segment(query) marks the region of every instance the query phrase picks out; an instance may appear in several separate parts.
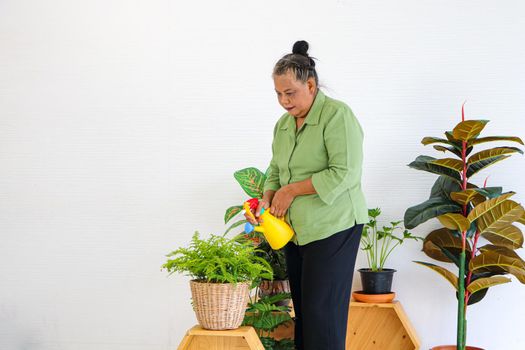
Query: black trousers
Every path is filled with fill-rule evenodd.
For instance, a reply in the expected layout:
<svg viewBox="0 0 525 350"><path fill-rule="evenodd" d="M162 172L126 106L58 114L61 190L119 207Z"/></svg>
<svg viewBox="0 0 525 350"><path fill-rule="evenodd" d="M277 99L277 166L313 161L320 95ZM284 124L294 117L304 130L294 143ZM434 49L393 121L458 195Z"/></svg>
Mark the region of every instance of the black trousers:
<svg viewBox="0 0 525 350"><path fill-rule="evenodd" d="M284 246L292 297L296 317L295 322L295 344L297 350L345 350L345 344L350 295L356 257L358 251L363 225L359 224L321 240L312 242L303 246L298 246L291 242Z"/></svg>

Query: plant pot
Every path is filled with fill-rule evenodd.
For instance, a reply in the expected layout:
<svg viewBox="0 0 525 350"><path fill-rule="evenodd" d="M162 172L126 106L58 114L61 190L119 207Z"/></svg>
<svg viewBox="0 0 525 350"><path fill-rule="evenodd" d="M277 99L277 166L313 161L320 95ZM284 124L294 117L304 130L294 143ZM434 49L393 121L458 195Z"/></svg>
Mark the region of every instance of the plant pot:
<svg viewBox="0 0 525 350"><path fill-rule="evenodd" d="M261 298L267 296L272 296L281 293L290 293L290 289L289 280L262 280L259 285L259 291L258 296ZM289 306L291 299L287 299L274 303L278 306Z"/></svg>
<svg viewBox="0 0 525 350"><path fill-rule="evenodd" d="M194 310L199 323L204 329L217 330L235 329L241 327L249 297L249 292L250 282L240 282L235 285L226 283L210 283L192 280L190 284Z"/></svg>
<svg viewBox="0 0 525 350"><path fill-rule="evenodd" d="M368 268L363 268L358 270L360 273L363 288L362 293L367 294L386 294L391 293L391 290L393 275L396 270L394 269L384 269L380 271L373 271Z"/></svg>
<svg viewBox="0 0 525 350"><path fill-rule="evenodd" d="M443 346L437 346L430 349L432 350L457 350L457 349L456 345L441 345ZM478 347L466 346L466 350L485 350L483 349Z"/></svg>

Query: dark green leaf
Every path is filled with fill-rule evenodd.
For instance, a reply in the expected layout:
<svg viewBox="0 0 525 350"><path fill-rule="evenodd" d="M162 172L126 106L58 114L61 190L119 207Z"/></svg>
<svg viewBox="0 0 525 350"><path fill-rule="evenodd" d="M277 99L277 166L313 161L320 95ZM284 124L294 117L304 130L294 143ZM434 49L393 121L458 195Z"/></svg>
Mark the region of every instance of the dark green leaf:
<svg viewBox="0 0 525 350"><path fill-rule="evenodd" d="M436 197L437 198L432 198L422 203L407 209L404 216L404 223L406 228L412 229L429 220L443 214L448 213L461 212L462 208L454 202L444 198Z"/></svg>

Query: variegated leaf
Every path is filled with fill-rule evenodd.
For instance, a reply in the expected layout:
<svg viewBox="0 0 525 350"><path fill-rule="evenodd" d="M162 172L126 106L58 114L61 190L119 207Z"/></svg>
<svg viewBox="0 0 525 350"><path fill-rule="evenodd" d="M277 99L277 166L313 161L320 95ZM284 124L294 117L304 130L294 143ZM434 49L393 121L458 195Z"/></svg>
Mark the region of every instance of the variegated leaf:
<svg viewBox="0 0 525 350"><path fill-rule="evenodd" d="M511 257L492 251L486 251L472 259L469 264L469 270L475 273L487 272L493 272L495 267L498 270L502 270L515 276L521 283L525 284L525 262L520 258Z"/></svg>
<svg viewBox="0 0 525 350"><path fill-rule="evenodd" d="M447 228L453 230L457 230L461 232L464 232L468 230L470 226L470 222L462 214L454 213L447 213L437 217L440 222Z"/></svg>
<svg viewBox="0 0 525 350"><path fill-rule="evenodd" d="M488 122L488 120L468 120L460 122L453 130L452 133L454 138L458 140L464 141L468 141L478 136Z"/></svg>
<svg viewBox="0 0 525 350"><path fill-rule="evenodd" d="M486 231L493 232L500 229L504 228L510 225L514 222L518 220L522 216L524 212L524 208L519 204L511 200L507 199L497 205L477 219L478 227L481 233Z"/></svg>
<svg viewBox="0 0 525 350"><path fill-rule="evenodd" d="M490 149L484 150L474 154L469 158L467 163L470 165L473 164L495 158L499 156L508 154L517 153L523 154L523 151L521 149L514 147L497 147Z"/></svg>
<svg viewBox="0 0 525 350"><path fill-rule="evenodd" d="M430 162L430 163L438 165L460 172L463 170L463 162L460 160L452 158L445 158L441 159L438 159Z"/></svg>
<svg viewBox="0 0 525 350"><path fill-rule="evenodd" d="M224 218L225 224L229 221L244 209L243 208L242 206L232 206L226 210Z"/></svg>
<svg viewBox="0 0 525 350"><path fill-rule="evenodd" d="M468 214L467 219L471 222L473 222L480 217L491 210L491 209L495 207L515 194L515 192L508 192L496 198L491 199L483 202L472 209L470 213ZM476 193L478 191L473 191Z"/></svg>
<svg viewBox="0 0 525 350"><path fill-rule="evenodd" d="M506 283L511 282L511 279L506 277L500 276L490 276L492 277L480 278L472 282L467 286L467 290L472 294L477 292L483 289L489 288L497 285Z"/></svg>
<svg viewBox="0 0 525 350"><path fill-rule="evenodd" d="M415 169L429 172L440 175L444 175L449 177L458 182L460 182L461 178L458 172L442 166L435 164L431 163L437 159L427 156L419 156L412 162L408 166Z"/></svg>
<svg viewBox="0 0 525 350"><path fill-rule="evenodd" d="M435 145L432 147L438 151L445 152L450 152L461 158L462 156L461 152L456 148L452 147L447 147L440 145Z"/></svg>
<svg viewBox="0 0 525 350"><path fill-rule="evenodd" d="M489 241L494 244L509 248L510 249L517 249L523 247L524 239L522 231L517 227L513 225L510 225L499 229L488 230L482 231L482 236Z"/></svg>
<svg viewBox="0 0 525 350"><path fill-rule="evenodd" d="M436 260L444 262L455 262L442 251L443 248L453 255L459 255L462 249L462 239L452 234L450 230L446 228L440 228L429 233L424 241L423 250L426 254L428 256ZM467 254L470 254L471 249L468 240L466 243L466 248Z"/></svg>
<svg viewBox="0 0 525 350"><path fill-rule="evenodd" d="M453 287L457 290L458 286L458 278L455 274L444 268L433 264L419 261L413 261L416 263L429 268L437 272L451 283Z"/></svg>
<svg viewBox="0 0 525 350"><path fill-rule="evenodd" d="M511 156L505 155L501 155L496 157L480 161L469 165L467 169L467 177L470 177L469 178L477 173L483 169L489 166L501 161L510 157Z"/></svg>
<svg viewBox="0 0 525 350"><path fill-rule="evenodd" d="M484 201L485 201L485 197L477 192L476 189L468 189L464 191L454 192L451 193L451 199L460 204L463 205L470 203L471 201L474 202L480 203Z"/></svg>
<svg viewBox="0 0 525 350"><path fill-rule="evenodd" d="M235 172L234 176L237 181L248 196L255 198L261 198L263 194L263 188L266 177L260 170L256 168L250 167Z"/></svg>
<svg viewBox="0 0 525 350"><path fill-rule="evenodd" d="M485 252L490 251L495 252L499 254L507 256L512 258L521 259L521 258L513 249L501 246L489 244L486 245L479 248L480 252Z"/></svg>
<svg viewBox="0 0 525 350"><path fill-rule="evenodd" d="M461 147L460 147L456 144L445 139L438 138L432 137L424 137L421 142L425 146L430 144L439 143L446 144L451 146L459 151L461 151Z"/></svg>
<svg viewBox="0 0 525 350"><path fill-rule="evenodd" d="M489 137L477 138L469 141L467 145L472 146L479 144L495 141L507 141L521 143L519 144L524 145L523 141L518 137L508 136L491 136Z"/></svg>
<svg viewBox="0 0 525 350"><path fill-rule="evenodd" d="M525 211L524 214L519 218L521 219L517 220L519 223L525 225Z"/></svg>

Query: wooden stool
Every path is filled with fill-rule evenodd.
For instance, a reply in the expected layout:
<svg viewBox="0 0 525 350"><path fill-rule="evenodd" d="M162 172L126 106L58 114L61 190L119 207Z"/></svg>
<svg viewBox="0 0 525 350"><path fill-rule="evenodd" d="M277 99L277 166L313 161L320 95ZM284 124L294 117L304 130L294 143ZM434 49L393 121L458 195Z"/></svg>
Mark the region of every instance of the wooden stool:
<svg viewBox="0 0 525 350"><path fill-rule="evenodd" d="M352 301L350 304L350 310L348 323L346 344L347 350L420 350L420 343L415 331L411 325L401 305L397 300L390 303L365 303Z"/></svg>
<svg viewBox="0 0 525 350"><path fill-rule="evenodd" d="M212 330L206 330L199 326L193 326L186 334L179 346L177 350L261 350L265 350L255 331L252 327L243 327L233 330L224 330L220 331Z"/></svg>

